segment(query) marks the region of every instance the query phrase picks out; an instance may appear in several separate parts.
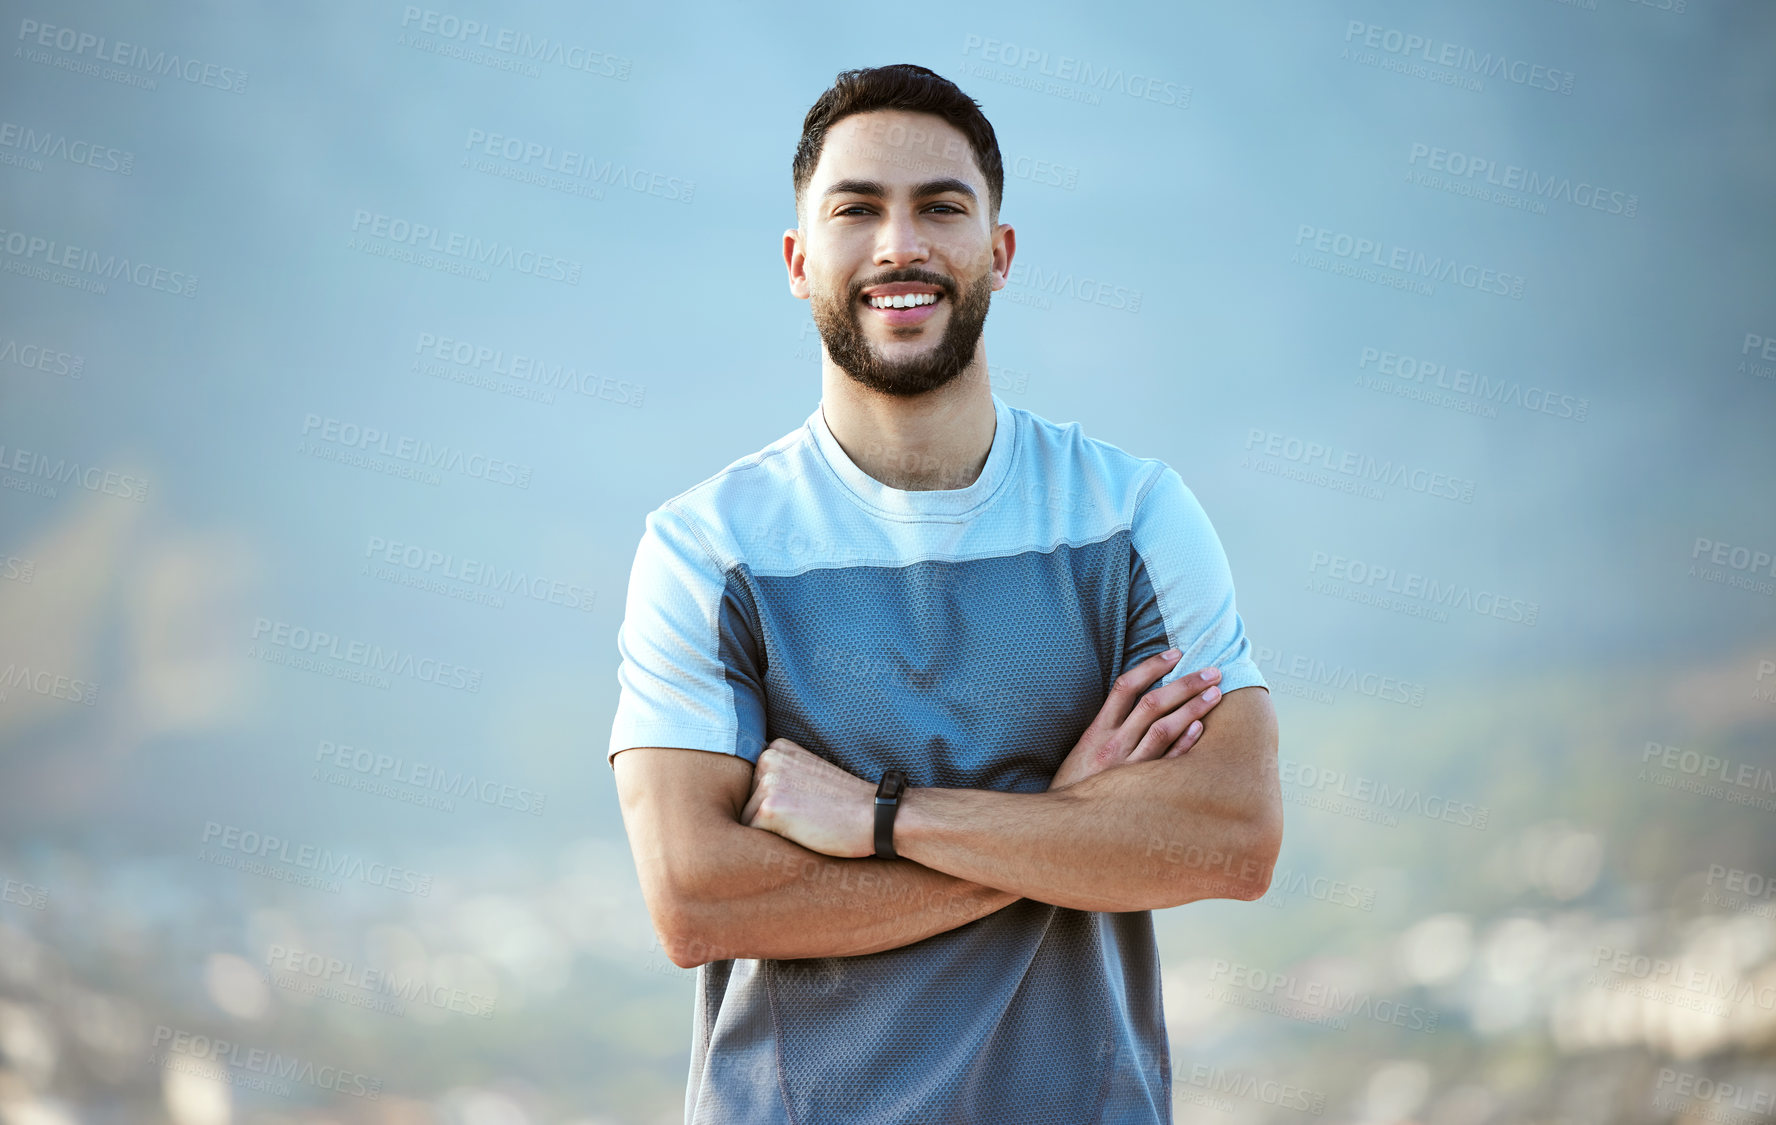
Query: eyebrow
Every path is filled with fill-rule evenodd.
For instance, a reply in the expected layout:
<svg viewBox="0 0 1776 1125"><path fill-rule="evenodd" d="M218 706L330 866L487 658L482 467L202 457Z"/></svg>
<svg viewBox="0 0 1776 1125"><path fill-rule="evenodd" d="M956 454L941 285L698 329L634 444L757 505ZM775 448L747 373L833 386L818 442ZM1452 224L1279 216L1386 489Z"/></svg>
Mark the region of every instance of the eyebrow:
<svg viewBox="0 0 1776 1125"><path fill-rule="evenodd" d="M966 182L956 178L944 178L922 182L913 188L912 195L915 200L950 193L957 193L965 196L972 201L978 201L977 192ZM878 181L858 179L844 179L831 184L822 195L823 200L838 195L854 194L882 198L888 194L885 185Z"/></svg>

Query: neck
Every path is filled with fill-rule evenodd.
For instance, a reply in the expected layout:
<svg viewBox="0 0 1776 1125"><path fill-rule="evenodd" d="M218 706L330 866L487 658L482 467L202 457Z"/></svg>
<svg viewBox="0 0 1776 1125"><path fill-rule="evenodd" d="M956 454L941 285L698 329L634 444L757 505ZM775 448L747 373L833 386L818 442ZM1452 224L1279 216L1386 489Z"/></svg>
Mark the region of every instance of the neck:
<svg viewBox="0 0 1776 1125"><path fill-rule="evenodd" d="M907 491L948 490L964 488L976 481L986 462L995 436L996 419L982 346L963 372L941 388L910 398L882 394L863 387L826 359L823 365L821 410L834 438L856 466L883 485Z"/></svg>

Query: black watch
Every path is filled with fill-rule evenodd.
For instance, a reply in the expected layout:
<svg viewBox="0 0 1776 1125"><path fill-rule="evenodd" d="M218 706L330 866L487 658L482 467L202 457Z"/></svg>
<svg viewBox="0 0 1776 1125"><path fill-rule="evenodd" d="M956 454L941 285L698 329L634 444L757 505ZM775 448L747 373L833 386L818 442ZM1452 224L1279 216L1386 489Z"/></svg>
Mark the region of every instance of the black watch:
<svg viewBox="0 0 1776 1125"><path fill-rule="evenodd" d="M875 854L876 858L893 859L898 858L893 846L893 825L900 798L907 787L907 776L904 770L889 768L881 776L875 800Z"/></svg>

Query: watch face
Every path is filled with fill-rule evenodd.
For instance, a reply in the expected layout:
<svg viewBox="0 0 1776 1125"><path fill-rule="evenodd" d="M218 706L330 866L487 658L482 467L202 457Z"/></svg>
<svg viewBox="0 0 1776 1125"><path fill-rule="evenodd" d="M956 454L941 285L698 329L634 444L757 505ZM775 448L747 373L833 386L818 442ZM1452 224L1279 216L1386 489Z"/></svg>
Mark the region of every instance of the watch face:
<svg viewBox="0 0 1776 1125"><path fill-rule="evenodd" d="M884 775L879 785L878 796L885 799L894 799L900 796L906 786L906 776L903 771L891 770Z"/></svg>

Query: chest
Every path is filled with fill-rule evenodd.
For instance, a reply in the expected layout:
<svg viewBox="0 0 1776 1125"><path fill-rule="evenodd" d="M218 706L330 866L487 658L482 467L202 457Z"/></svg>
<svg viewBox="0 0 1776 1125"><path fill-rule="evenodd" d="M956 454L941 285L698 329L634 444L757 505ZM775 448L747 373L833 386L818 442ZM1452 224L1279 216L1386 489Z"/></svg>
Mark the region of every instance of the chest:
<svg viewBox="0 0 1776 1125"><path fill-rule="evenodd" d="M1119 539L983 559L921 562L899 567L848 567L750 579L762 658L767 738L787 737L855 774L873 779L890 766L906 769L912 784L1040 791L1102 705L1127 646L1129 558L1126 540Z"/></svg>

